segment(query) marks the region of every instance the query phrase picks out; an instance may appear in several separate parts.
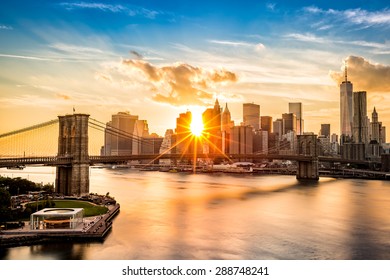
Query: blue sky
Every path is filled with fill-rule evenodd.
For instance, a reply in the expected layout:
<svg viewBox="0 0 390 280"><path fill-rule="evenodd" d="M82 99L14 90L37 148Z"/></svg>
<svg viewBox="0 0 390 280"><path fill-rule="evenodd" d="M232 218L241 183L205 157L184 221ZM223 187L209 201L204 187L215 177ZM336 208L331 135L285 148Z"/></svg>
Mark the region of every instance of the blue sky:
<svg viewBox="0 0 390 280"><path fill-rule="evenodd" d="M108 121L113 113L126 110L149 122L150 130L163 135L166 128L174 128L176 116L187 109L202 110L218 97L222 104L227 102L237 125L242 120L242 102L254 102L261 105L261 115L270 115L275 119L288 110L288 102L303 102L306 131L318 132L321 123L331 123L331 131L339 134L339 93L338 84L342 75L343 61L348 60L350 78L356 90L368 90L369 113L375 105L380 117L385 124L390 119L390 6L387 1L163 1L2 1L0 13L0 118L15 120L0 124L0 133L55 118L59 114L71 113L73 106L101 121ZM35 115L20 119L21 115Z"/></svg>

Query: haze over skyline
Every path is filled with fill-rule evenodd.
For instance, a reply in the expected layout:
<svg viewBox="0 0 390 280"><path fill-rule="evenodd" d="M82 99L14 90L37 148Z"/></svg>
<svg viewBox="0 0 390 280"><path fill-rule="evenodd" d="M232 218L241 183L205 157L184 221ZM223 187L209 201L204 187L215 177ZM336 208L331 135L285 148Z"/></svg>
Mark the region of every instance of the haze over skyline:
<svg viewBox="0 0 390 280"><path fill-rule="evenodd" d="M390 6L383 1L343 1L339 3L324 1L214 1L181 2L177 1L4 1L0 13L0 103L1 133L53 119L58 115L72 113L73 105L78 113L86 113L101 121L109 121L112 115L119 111L127 111L148 121L151 132L163 135L166 129L175 127L175 121L179 114L188 110L202 110L213 105L216 97L222 106L227 102L233 118L238 125L242 120L242 103L253 102L261 105L260 114L280 118L288 109L288 102L302 102L305 131L318 132L321 123L331 123L331 133L339 133L340 82L343 78L344 59L348 64L348 79L354 84L354 91L367 91L369 118L375 105L380 121L389 126L390 119Z"/></svg>

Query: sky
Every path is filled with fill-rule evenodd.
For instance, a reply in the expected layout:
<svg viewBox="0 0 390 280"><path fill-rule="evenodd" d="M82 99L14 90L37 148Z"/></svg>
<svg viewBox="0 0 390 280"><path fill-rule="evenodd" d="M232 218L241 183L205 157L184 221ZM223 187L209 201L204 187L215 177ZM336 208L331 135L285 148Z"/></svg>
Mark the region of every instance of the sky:
<svg viewBox="0 0 390 280"><path fill-rule="evenodd" d="M344 76L344 63L348 64L348 79L354 84L354 91L367 90L369 119L375 105L380 119L390 132L390 5L388 1L259 1L146 1L71 1L28 1L1 1L0 19L0 134L54 119L59 115L71 114L74 106L77 113L87 113L101 122L108 122L112 115L122 110L148 121L150 131L163 136L166 129L175 128L176 118L186 110L201 111L213 105L216 97L224 108L226 103L237 126L242 120L242 104L248 102L260 103L260 114L275 119L288 111L288 102L302 102L305 131L318 133L321 123L331 123L331 133L339 134L339 84Z"/></svg>

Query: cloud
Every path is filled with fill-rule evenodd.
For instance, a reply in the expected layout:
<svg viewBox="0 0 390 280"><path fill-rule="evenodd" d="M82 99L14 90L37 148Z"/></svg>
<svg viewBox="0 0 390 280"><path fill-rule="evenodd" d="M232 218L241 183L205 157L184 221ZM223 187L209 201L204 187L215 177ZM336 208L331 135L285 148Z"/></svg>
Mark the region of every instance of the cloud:
<svg viewBox="0 0 390 280"><path fill-rule="evenodd" d="M78 9L98 9L104 11L109 11L114 13L121 12L125 10L125 7L121 5L115 5L100 3L80 2L76 3L76 2L71 3L68 2L60 3L60 5L64 7L69 10Z"/></svg>
<svg viewBox="0 0 390 280"><path fill-rule="evenodd" d="M58 43L50 45L50 47L60 51L63 52L71 53L84 54L92 54L90 53L97 54L103 54L103 51L99 49L90 47L74 45L67 44L61 43Z"/></svg>
<svg viewBox="0 0 390 280"><path fill-rule="evenodd" d="M17 55L9 54L0 54L0 57L13 58L20 59L33 60L44 61L48 61L59 62L59 60L57 59L48 58L32 56Z"/></svg>
<svg viewBox="0 0 390 280"><path fill-rule="evenodd" d="M123 60L123 64L131 66L140 70L147 76L149 80L153 82L157 82L161 80L161 77L162 71L156 67L149 63L141 60Z"/></svg>
<svg viewBox="0 0 390 280"><path fill-rule="evenodd" d="M257 51L261 51L265 49L266 48L264 44L260 43L256 43L258 44L243 41L239 41L223 40L209 40L207 41L213 44L215 44L228 46L235 47L247 47L252 48Z"/></svg>
<svg viewBox="0 0 390 280"><path fill-rule="evenodd" d="M325 15L330 17L337 21L344 21L351 24L371 26L376 25L386 25L390 24L390 10L386 8L382 10L376 11L369 11L358 8L356 9L338 10L330 9L326 10L319 8L315 6L303 7L303 10L308 13L319 15Z"/></svg>
<svg viewBox="0 0 390 280"><path fill-rule="evenodd" d="M102 80L108 82L112 82L113 80L111 76L104 73L96 73L95 75L95 79L98 80Z"/></svg>
<svg viewBox="0 0 390 280"><path fill-rule="evenodd" d="M156 66L148 62L141 60L136 60L128 59L122 61L122 64L135 70L140 71L150 84L149 86L158 92L152 97L155 101L179 106L182 105L206 105L214 98L215 94L211 89L215 88L218 85L227 82L237 82L237 77L235 73L222 69L209 71L202 68L183 63L177 63L172 65L161 67Z"/></svg>
<svg viewBox="0 0 390 280"><path fill-rule="evenodd" d="M162 12L151 10L145 8L132 5L124 6L125 5L115 4L96 3L90 2L64 2L59 4L64 7L68 10L83 9L91 9L100 10L105 12L118 13L123 13L128 15L132 17L139 16L151 19L155 19L157 15L162 14Z"/></svg>
<svg viewBox="0 0 390 280"><path fill-rule="evenodd" d="M266 2L266 8L271 11L275 11L276 3L272 3L268 2L267 4Z"/></svg>
<svg viewBox="0 0 390 280"><path fill-rule="evenodd" d="M386 93L390 92L390 65L385 65L371 62L362 57L354 56L350 56L346 59L348 68L348 78L353 84L355 91L363 90L364 91L381 92ZM344 79L344 72L343 70L339 72L331 71L329 73L330 77L337 83L341 83Z"/></svg>
<svg viewBox="0 0 390 280"><path fill-rule="evenodd" d="M13 28L11 26L0 24L0 30L13 30Z"/></svg>
<svg viewBox="0 0 390 280"><path fill-rule="evenodd" d="M305 42L322 43L328 42L327 41L327 40L323 38L315 36L314 34L308 33L303 34L299 33L291 33L283 36L283 37L288 39L292 39Z"/></svg>
<svg viewBox="0 0 390 280"><path fill-rule="evenodd" d="M143 60L143 56L139 53L136 51L132 50L131 49L130 54L133 54L136 58L141 60L142 58Z"/></svg>
<svg viewBox="0 0 390 280"><path fill-rule="evenodd" d="M56 96L58 98L65 100L70 100L71 98L69 95L63 94L58 93Z"/></svg>

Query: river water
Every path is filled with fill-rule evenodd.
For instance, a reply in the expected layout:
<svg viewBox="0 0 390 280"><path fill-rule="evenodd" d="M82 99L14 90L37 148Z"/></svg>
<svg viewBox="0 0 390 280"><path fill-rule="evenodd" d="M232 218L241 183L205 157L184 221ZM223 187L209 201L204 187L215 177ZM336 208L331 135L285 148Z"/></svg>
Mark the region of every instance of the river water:
<svg viewBox="0 0 390 280"><path fill-rule="evenodd" d="M326 259L342 260L363 259L390 259L390 181L378 181L322 178L317 182L299 183L294 176L260 175L201 174L171 173L130 169L90 168L90 191L102 194L110 193L121 204L121 211L114 221L112 230L103 243L79 244L53 244L10 248L0 250L0 259L22 260L37 259L47 259L148 260L160 260L265 259L301 260ZM0 175L14 177L21 176L37 182L54 182L55 170L50 167L28 167L22 171L0 169Z"/></svg>

